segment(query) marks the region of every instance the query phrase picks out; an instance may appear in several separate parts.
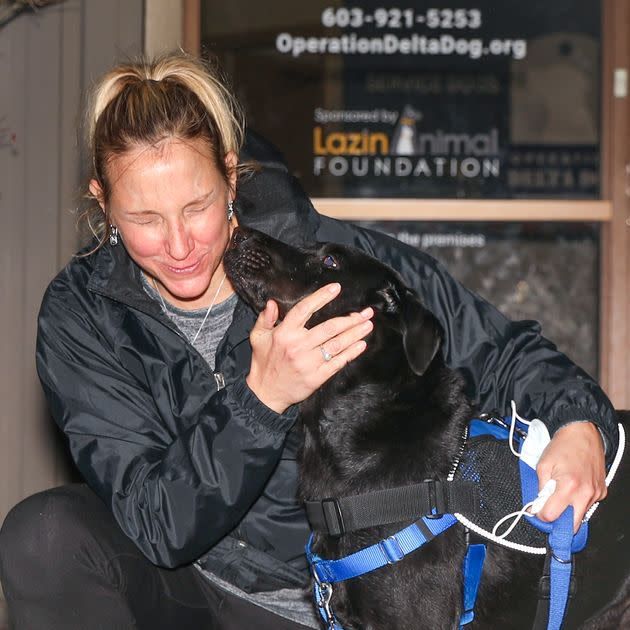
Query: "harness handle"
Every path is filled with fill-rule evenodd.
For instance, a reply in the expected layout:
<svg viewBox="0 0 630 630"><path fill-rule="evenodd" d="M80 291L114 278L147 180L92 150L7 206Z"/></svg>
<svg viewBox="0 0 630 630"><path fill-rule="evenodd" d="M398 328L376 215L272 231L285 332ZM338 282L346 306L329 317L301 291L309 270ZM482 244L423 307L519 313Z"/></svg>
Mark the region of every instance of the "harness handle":
<svg viewBox="0 0 630 630"><path fill-rule="evenodd" d="M337 537L349 532L389 524L415 521L421 517L438 519L445 514L463 513L476 515L479 508L480 499L478 484L465 480L447 481L436 479L426 479L420 483L338 498L327 498L320 500L305 501L304 505L311 528L328 536Z"/></svg>

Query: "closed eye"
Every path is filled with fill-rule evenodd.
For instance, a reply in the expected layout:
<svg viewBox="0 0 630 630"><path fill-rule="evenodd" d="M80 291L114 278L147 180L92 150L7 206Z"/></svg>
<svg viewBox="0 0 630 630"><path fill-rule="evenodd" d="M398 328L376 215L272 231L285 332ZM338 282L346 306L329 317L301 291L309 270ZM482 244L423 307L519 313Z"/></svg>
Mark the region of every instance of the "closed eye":
<svg viewBox="0 0 630 630"><path fill-rule="evenodd" d="M142 215L137 217L134 221L137 225L148 225L154 223L156 219L155 217L148 215Z"/></svg>
<svg viewBox="0 0 630 630"><path fill-rule="evenodd" d="M190 207L185 210L189 213L198 213L202 212L206 210L208 206L204 205L205 206Z"/></svg>
<svg viewBox="0 0 630 630"><path fill-rule="evenodd" d="M334 257L330 255L326 255L323 259L323 265L328 268L337 268L338 264Z"/></svg>

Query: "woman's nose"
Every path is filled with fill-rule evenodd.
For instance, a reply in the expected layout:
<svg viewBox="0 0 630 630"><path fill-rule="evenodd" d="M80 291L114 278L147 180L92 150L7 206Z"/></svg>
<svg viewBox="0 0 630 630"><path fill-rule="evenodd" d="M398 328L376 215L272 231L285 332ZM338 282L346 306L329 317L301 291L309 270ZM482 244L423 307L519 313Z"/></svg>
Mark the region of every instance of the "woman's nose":
<svg viewBox="0 0 630 630"><path fill-rule="evenodd" d="M180 260L185 260L194 248L194 241L183 224L182 222L169 226L166 242L166 251L173 259Z"/></svg>

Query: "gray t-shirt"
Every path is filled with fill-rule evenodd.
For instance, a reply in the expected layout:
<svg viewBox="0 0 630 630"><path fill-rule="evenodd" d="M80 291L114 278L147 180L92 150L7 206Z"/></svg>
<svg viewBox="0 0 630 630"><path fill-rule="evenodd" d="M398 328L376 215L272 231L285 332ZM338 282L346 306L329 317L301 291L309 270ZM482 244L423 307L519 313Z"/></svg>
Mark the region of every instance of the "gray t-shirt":
<svg viewBox="0 0 630 630"><path fill-rule="evenodd" d="M201 309L189 310L182 309L161 298L156 289L143 274L142 279L144 289L149 296L160 304L167 315L206 361L211 368L215 371L215 356L217 348L232 320L238 297L234 294L222 302L214 305L209 314L207 306ZM276 591L249 594L221 579L217 576L195 564L195 567L203 573L205 577L221 588L241 598L249 601L283 617L312 628L321 628L318 620L308 593L301 589L283 589Z"/></svg>
<svg viewBox="0 0 630 630"><path fill-rule="evenodd" d="M220 342L232 321L235 307L238 299L236 294L233 294L224 301L214 305L208 314L208 307L191 310L186 310L176 306L161 298L155 287L149 283L143 273L142 278L144 288L148 295L160 304L168 317L172 320L189 341L202 356L213 370L215 366L215 354Z"/></svg>

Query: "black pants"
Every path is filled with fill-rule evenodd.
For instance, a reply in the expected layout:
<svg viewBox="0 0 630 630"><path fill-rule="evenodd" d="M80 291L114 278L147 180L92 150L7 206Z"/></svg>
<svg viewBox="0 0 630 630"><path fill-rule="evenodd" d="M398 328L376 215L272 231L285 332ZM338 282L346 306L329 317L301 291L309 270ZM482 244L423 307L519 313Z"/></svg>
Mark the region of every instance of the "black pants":
<svg viewBox="0 0 630 630"><path fill-rule="evenodd" d="M0 576L8 606L10 627L15 630L119 630L133 628L152 630L180 628L189 629L245 630L252 628L283 630L298 630L306 627L273 614L262 608L231 595L206 580L196 568L189 566L173 570L162 569L149 562L119 528L108 508L85 485L68 485L34 495L19 503L8 515L0 531Z"/></svg>

